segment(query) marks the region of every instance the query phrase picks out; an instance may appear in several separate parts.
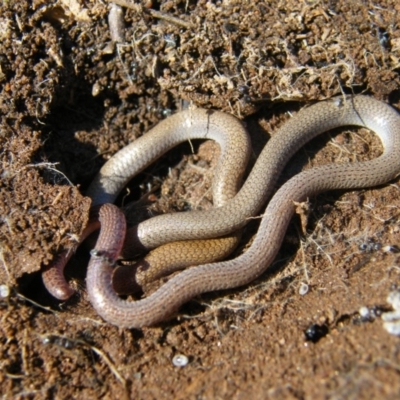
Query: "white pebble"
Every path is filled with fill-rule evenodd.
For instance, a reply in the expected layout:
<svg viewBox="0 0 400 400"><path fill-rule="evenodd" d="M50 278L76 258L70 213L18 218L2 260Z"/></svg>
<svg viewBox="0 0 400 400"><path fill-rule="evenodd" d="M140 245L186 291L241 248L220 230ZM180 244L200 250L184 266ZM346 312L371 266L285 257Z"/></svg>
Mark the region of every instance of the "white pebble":
<svg viewBox="0 0 400 400"><path fill-rule="evenodd" d="M185 367L189 362L189 360L187 356L180 354L178 354L174 356L172 360L173 365L177 367Z"/></svg>
<svg viewBox="0 0 400 400"><path fill-rule="evenodd" d="M302 282L300 285L299 290L299 294L302 296L306 295L308 293L309 289L309 285L305 283Z"/></svg>
<svg viewBox="0 0 400 400"><path fill-rule="evenodd" d="M389 334L397 336L400 336L400 321L395 321L397 322L384 322L383 327L384 325L384 328Z"/></svg>
<svg viewBox="0 0 400 400"><path fill-rule="evenodd" d="M387 245L382 248L383 251L386 252L398 253L400 250L398 247L399 246L393 245Z"/></svg>
<svg viewBox="0 0 400 400"><path fill-rule="evenodd" d="M387 302L392 305L392 307L396 310L400 310L400 291L393 291L391 292L390 292L387 298Z"/></svg>
<svg viewBox="0 0 400 400"><path fill-rule="evenodd" d="M362 319L368 319L372 316L371 315L370 311L368 307L367 307L364 306L359 309L359 314Z"/></svg>
<svg viewBox="0 0 400 400"><path fill-rule="evenodd" d="M2 284L0 286L0 299L4 299L8 298L10 294L10 290L9 286Z"/></svg>
<svg viewBox="0 0 400 400"><path fill-rule="evenodd" d="M400 310L394 310L396 311L387 312L383 313L381 317L383 321L388 322L398 321L399 325L400 323Z"/></svg>
<svg viewBox="0 0 400 400"><path fill-rule="evenodd" d="M394 311L387 312L383 313L381 317L384 322L383 325L385 330L389 333L393 335L400 336L400 291L397 290L390 292L387 298L387 302L394 308Z"/></svg>

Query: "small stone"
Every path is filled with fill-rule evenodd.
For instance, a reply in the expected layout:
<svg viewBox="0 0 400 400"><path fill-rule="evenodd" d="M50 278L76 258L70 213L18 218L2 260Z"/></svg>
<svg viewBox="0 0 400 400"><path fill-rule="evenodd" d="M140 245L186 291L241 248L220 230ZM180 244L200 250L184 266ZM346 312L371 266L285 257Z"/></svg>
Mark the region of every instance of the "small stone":
<svg viewBox="0 0 400 400"><path fill-rule="evenodd" d="M185 367L189 362L189 360L187 356L180 354L178 354L174 356L172 360L173 365L177 367Z"/></svg>
<svg viewBox="0 0 400 400"><path fill-rule="evenodd" d="M309 289L309 285L305 283L302 282L300 285L299 290L299 294L302 296L306 295L308 293Z"/></svg>
<svg viewBox="0 0 400 400"><path fill-rule="evenodd" d="M9 286L3 284L1 285L0 286L0 299L5 299L9 297L10 295L10 290Z"/></svg>

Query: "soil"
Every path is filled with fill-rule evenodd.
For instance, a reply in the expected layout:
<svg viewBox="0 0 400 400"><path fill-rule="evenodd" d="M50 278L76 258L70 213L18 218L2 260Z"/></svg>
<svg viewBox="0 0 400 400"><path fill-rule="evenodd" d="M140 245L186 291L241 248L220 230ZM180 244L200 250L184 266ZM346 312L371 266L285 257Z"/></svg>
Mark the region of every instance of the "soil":
<svg viewBox="0 0 400 400"><path fill-rule="evenodd" d="M89 181L110 156L179 108L191 104L230 112L246 122L254 143L254 160L271 133L305 104L343 93L365 93L400 108L400 4L397 0L357 1L233 1L144 1L132 8L124 7L125 42L113 44L107 20L110 4L102 0L10 1L0 3L0 142L1 146L0 211L0 282L11 290L0 302L0 391L4 399L128 398L143 399L256 399L277 398L300 399L391 399L400 397L400 341L385 330L379 314L390 309L385 297L400 283L400 224L400 179L371 190L326 193L310 201L306 230L297 217L293 220L276 262L260 279L247 287L200 296L182 307L176 317L156 327L139 330L121 330L100 320L88 302L84 281L88 249L79 250L65 273L79 293L64 304L56 301L44 290L39 271L59 252L75 244L87 221L90 201L84 194ZM152 213L211 207L210 180L218 151L213 144L205 143L192 150L187 144L176 148L134 180L117 204L145 198L151 191ZM363 129L340 130L322 135L299 152L283 176L323 163L361 160L377 156L381 150L378 139ZM236 255L245 249L257 227L257 220L250 222ZM172 357L182 354L190 360L185 367L174 367ZM368 307L369 317L359 315L361 307Z"/></svg>

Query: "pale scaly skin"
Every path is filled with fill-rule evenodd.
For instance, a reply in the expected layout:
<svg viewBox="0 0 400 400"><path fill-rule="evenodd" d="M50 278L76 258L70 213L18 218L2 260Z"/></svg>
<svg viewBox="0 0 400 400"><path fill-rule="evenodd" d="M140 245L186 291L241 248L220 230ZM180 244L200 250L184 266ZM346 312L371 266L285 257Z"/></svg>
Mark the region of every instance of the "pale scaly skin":
<svg viewBox="0 0 400 400"><path fill-rule="evenodd" d="M205 211L195 211L180 213L160 215L143 222L128 231L126 243L133 247L152 249L170 241L201 239L224 236L244 226L249 218L257 214L270 196L280 174L286 164L295 152L307 142L321 133L334 128L346 125L369 126L388 114L386 105L370 97L363 96L336 98L318 103L308 108L304 108L279 129L264 148L246 181L236 196L227 202L224 206Z"/></svg>
<svg viewBox="0 0 400 400"><path fill-rule="evenodd" d="M325 165L302 172L285 183L276 193L270 202L264 214L255 239L249 249L237 259L192 267L175 276L148 297L135 302L120 299L113 289L111 281L112 267L123 244L126 226L124 217L118 208L112 205L103 205L100 211L100 219L101 227L99 239L89 265L87 283L89 299L100 316L109 322L120 327L135 328L156 324L172 315L178 307L193 297L205 292L231 288L247 284L262 274L272 262L278 252L287 228L296 207L296 203L304 201L309 197L326 190L370 187L386 183L400 174L400 117L393 109L385 104L363 96L353 98L338 98L312 106L300 114L303 119L297 121L300 126L306 121L315 120L320 116L323 120L316 126L318 132L344 125L355 125L364 126L375 132L381 139L384 149L383 154L374 160L363 162ZM252 173L248 180L259 176ZM291 147L292 143L288 141L285 146ZM311 125L308 130L316 128ZM264 165L265 169L269 170L268 166ZM326 107L330 112L326 113Z"/></svg>
<svg viewBox="0 0 400 400"><path fill-rule="evenodd" d="M214 205L218 207L224 204L236 194L239 187L250 155L251 145L247 132L241 123L235 117L221 112L199 109L193 109L180 112L162 121L147 133L115 154L102 168L89 187L87 195L92 198L94 207L109 202L113 203L128 181L169 150L178 144L193 139L213 139L221 146L221 154L214 175L212 188ZM207 241L170 244L150 256L157 271L160 264L165 265L167 269L172 270L186 266L222 259L232 252L238 242L238 233L233 234L222 240L217 239L208 244ZM65 266L76 248L63 251L44 272L42 276L45 286L52 295L61 300L67 300L74 292L65 279L63 274ZM80 243L91 233L98 228L95 218L91 220L80 239ZM214 257L210 259L210 252L201 249L215 248Z"/></svg>
<svg viewBox="0 0 400 400"><path fill-rule="evenodd" d="M340 107L337 106L338 98L312 106L312 113L306 108L301 111L281 128L275 134L261 154L248 179L238 194L224 206L205 212L201 211L182 214L171 214L153 218L128 231L124 249L133 252L155 246L170 240L207 238L229 233L243 226L249 218L255 215L261 206L270 196L280 172L292 154L304 143L321 132L346 123L351 123L363 126L363 122L371 121L374 108L381 109L386 107L376 100L363 96L344 99ZM227 257L229 252L224 253L225 249L231 249L223 240L219 241L191 242L186 240L181 242L173 242L173 249L164 244L151 252L132 267L122 265L115 271L113 281L115 290L120 294L132 293L153 280L190 265L199 265L199 259L204 263L221 260ZM167 260L172 259L180 254L185 262ZM285 143L292 144L285 147Z"/></svg>

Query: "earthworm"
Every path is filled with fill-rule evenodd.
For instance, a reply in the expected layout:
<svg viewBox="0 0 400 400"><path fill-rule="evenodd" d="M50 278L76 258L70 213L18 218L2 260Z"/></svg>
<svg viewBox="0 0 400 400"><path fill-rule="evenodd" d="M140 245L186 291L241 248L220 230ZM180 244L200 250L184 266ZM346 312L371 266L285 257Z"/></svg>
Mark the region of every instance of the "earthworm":
<svg viewBox="0 0 400 400"><path fill-rule="evenodd" d="M114 205L104 205L100 210L100 235L89 265L87 280L88 293L91 303L102 318L114 325L127 328L137 328L155 324L171 316L183 303L204 292L226 289L245 285L261 275L272 262L278 252L288 225L295 211L296 203L305 201L309 197L326 190L360 188L384 184L400 174L400 118L395 110L381 102L363 96L336 98L317 104L300 113L302 119L297 121L301 128L308 122L321 118L316 126L308 126L308 136L315 136L310 130L316 128L319 133L339 126L352 125L367 127L376 133L381 139L384 149L383 154L372 161L326 165L301 172L285 183L275 194L267 207L255 238L249 249L237 258L223 262L200 265L183 271L171 279L148 297L135 302L120 299L113 289L111 279L112 269L121 248L126 227L123 214ZM287 142L286 147L293 147L292 142ZM282 162L286 161L286 157L282 157Z"/></svg>
<svg viewBox="0 0 400 400"><path fill-rule="evenodd" d="M113 203L120 192L131 178L143 170L159 157L178 144L193 139L213 139L218 143L221 149L221 154L215 170L212 187L214 205L219 207L236 194L250 155L251 145L247 132L242 123L232 116L225 113L200 109L190 109L178 113L162 121L147 133L119 151L104 165L89 187L87 194L93 201L93 207L106 203ZM156 261L162 258L162 263L168 267L173 261L177 269L182 267L189 262L198 264L209 261L210 252L201 250L201 246L208 245L206 248L214 247L215 260L224 258L234 249L238 241L238 237L236 233L229 238L214 240L209 244L205 241L189 243L185 253L182 249L183 243L170 244L164 249L157 250L156 254L151 257ZM75 249L69 249L60 254L45 270L42 275L43 282L48 291L55 297L61 300L66 300L74 293L66 281L63 272L66 264L73 253ZM80 241L81 242L99 226L91 222L85 229ZM209 258L201 258L202 253ZM187 257L189 253L193 254L192 258ZM179 253L181 258L177 259Z"/></svg>

